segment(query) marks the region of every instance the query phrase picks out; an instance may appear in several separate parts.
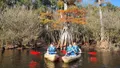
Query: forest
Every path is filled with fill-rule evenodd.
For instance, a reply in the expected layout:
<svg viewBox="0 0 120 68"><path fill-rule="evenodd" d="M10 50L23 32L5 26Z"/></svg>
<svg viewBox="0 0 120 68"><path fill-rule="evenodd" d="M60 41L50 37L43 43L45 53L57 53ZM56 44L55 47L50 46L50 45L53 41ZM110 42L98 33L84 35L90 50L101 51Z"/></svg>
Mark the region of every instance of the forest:
<svg viewBox="0 0 120 68"><path fill-rule="evenodd" d="M42 45L45 46L51 43L51 42L55 42L57 46L63 46L68 44L66 43L71 43L75 39L78 44L79 45L84 45L84 48L92 48L101 49L116 50L120 48L120 7L115 6L110 3L109 1L103 0L95 0L93 4L89 4L85 5L82 4L82 0L0 0L0 47L15 47L17 44L17 47L42 47L38 45L42 43Z"/></svg>

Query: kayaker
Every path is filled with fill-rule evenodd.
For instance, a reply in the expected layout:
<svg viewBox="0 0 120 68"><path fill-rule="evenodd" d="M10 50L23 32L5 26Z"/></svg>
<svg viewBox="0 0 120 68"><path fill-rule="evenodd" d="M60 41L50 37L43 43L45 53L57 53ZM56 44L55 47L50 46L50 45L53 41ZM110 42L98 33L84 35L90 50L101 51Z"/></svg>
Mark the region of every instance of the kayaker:
<svg viewBox="0 0 120 68"><path fill-rule="evenodd" d="M67 52L66 56L76 56L75 52L71 44L68 46L67 47Z"/></svg>
<svg viewBox="0 0 120 68"><path fill-rule="evenodd" d="M74 50L77 55L82 52L81 51L81 50L76 43L77 42L73 42L73 46L72 46Z"/></svg>
<svg viewBox="0 0 120 68"><path fill-rule="evenodd" d="M47 50L47 53L50 54L56 54L57 52L56 53L57 50L55 46L54 47L54 43L51 43Z"/></svg>

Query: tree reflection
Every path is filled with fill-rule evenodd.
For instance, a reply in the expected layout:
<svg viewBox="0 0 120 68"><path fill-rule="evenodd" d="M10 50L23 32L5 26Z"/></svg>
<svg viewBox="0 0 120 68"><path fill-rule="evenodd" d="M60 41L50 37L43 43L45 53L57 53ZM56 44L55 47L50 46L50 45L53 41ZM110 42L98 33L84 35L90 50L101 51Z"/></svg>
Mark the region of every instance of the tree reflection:
<svg viewBox="0 0 120 68"><path fill-rule="evenodd" d="M64 68L70 68L69 64L63 63L62 66Z"/></svg>
<svg viewBox="0 0 120 68"><path fill-rule="evenodd" d="M109 66L112 61L111 55L112 56L110 53L111 52L102 52L101 56L102 58L102 62L104 65L105 66Z"/></svg>
<svg viewBox="0 0 120 68"><path fill-rule="evenodd" d="M4 58L5 48L3 47L1 51L0 63L1 64L2 63Z"/></svg>
<svg viewBox="0 0 120 68"><path fill-rule="evenodd" d="M2 47L1 55L3 55L5 51L5 47Z"/></svg>

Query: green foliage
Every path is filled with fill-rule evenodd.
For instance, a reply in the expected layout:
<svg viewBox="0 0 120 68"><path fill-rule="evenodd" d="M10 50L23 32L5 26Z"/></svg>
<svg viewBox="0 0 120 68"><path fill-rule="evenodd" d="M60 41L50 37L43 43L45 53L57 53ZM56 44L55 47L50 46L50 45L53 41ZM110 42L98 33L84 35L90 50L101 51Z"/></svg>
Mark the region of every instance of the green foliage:
<svg viewBox="0 0 120 68"><path fill-rule="evenodd" d="M1 9L4 5L4 0L0 0L0 7Z"/></svg>
<svg viewBox="0 0 120 68"><path fill-rule="evenodd" d="M60 0L57 2L57 6L59 9L63 9L64 5L64 2Z"/></svg>
<svg viewBox="0 0 120 68"><path fill-rule="evenodd" d="M50 0L51 4L52 6L53 4L53 6L57 4L57 0Z"/></svg>
<svg viewBox="0 0 120 68"><path fill-rule="evenodd" d="M107 10L108 8L110 12L111 9L112 11L116 11L117 9L117 7L108 2L106 6Z"/></svg>

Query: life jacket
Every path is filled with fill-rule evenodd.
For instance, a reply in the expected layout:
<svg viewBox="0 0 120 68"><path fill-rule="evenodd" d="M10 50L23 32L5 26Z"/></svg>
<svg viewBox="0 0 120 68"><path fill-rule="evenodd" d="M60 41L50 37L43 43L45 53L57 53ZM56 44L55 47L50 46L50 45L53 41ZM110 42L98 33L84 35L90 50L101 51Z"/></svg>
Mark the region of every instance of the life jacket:
<svg viewBox="0 0 120 68"><path fill-rule="evenodd" d="M56 52L56 48L53 46L49 46L48 50L49 54L55 54Z"/></svg>
<svg viewBox="0 0 120 68"><path fill-rule="evenodd" d="M79 53L79 47L76 45L74 45L72 46L75 52L78 53Z"/></svg>
<svg viewBox="0 0 120 68"><path fill-rule="evenodd" d="M67 48L67 52L69 56L71 55L75 55L75 51L74 53L73 48L72 46L68 46Z"/></svg>

